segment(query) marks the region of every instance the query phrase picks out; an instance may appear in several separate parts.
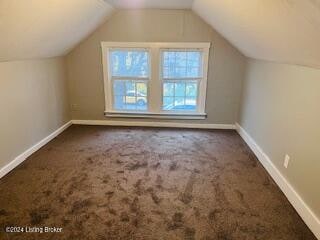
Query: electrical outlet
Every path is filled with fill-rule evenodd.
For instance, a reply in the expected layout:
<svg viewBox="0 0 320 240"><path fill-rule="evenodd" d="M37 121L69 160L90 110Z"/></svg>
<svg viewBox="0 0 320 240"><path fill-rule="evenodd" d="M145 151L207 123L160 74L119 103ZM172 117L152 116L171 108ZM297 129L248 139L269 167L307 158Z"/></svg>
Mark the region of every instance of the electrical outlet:
<svg viewBox="0 0 320 240"><path fill-rule="evenodd" d="M284 167L287 168L288 168L289 163L290 159L290 156L286 154L285 156L284 163Z"/></svg>

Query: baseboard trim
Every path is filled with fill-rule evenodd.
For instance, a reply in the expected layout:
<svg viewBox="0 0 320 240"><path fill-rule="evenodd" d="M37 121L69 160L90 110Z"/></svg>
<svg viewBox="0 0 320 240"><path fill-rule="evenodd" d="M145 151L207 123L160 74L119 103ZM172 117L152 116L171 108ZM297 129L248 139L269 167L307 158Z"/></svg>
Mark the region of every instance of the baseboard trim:
<svg viewBox="0 0 320 240"><path fill-rule="evenodd" d="M166 122L157 122L153 121L148 122L128 121L121 121L101 120L72 120L72 124L81 125L92 125L113 126L126 126L147 127L157 127L178 128L185 128L206 129L236 129L236 126L233 124L200 124L188 123Z"/></svg>
<svg viewBox="0 0 320 240"><path fill-rule="evenodd" d="M70 126L72 125L72 122L70 120L69 122L65 124L52 133L48 136L43 139L34 145L18 156L12 161L0 169L0 178L1 178L7 174L20 164L25 160L31 155L42 147L61 133L65 130Z"/></svg>
<svg viewBox="0 0 320 240"><path fill-rule="evenodd" d="M262 149L246 131L236 122L236 129L239 134L248 145L255 154L261 163L277 184L290 202L307 225L317 238L320 240L320 221L317 217L309 207L304 201L294 188L288 181L281 173L278 169L272 162L265 152Z"/></svg>
<svg viewBox="0 0 320 240"><path fill-rule="evenodd" d="M73 124L80 125L94 125L117 126L133 126L156 127L183 128L213 129L236 129L239 134L244 140L255 154L261 163L271 176L286 196L298 213L318 239L320 239L320 221L317 217L303 200L293 187L281 173L261 148L247 132L237 123L235 125L231 124L199 124L187 123L165 122L138 122L120 121L98 120L72 120L67 123L34 145L18 156L12 161L0 169L0 179L20 164L31 155L57 136Z"/></svg>

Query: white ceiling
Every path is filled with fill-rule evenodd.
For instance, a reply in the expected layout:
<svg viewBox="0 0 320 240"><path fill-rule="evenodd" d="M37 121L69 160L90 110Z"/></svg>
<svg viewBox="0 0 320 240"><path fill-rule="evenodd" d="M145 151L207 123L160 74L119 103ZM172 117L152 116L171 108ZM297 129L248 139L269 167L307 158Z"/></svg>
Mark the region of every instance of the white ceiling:
<svg viewBox="0 0 320 240"><path fill-rule="evenodd" d="M102 0L0 0L0 61L35 58L44 58L63 55L76 45L98 27L98 25L105 21L107 16L111 13L112 7Z"/></svg>
<svg viewBox="0 0 320 240"><path fill-rule="evenodd" d="M243 0L239 1L235 0L195 0L193 6L193 10L219 32L235 46L248 57L272 61L294 64L303 65L320 68L320 0Z"/></svg>
<svg viewBox="0 0 320 240"><path fill-rule="evenodd" d="M127 9L130 8L143 8L164 9L190 9L192 6L193 0L104 0L107 2L113 5L114 7L122 9L123 8Z"/></svg>

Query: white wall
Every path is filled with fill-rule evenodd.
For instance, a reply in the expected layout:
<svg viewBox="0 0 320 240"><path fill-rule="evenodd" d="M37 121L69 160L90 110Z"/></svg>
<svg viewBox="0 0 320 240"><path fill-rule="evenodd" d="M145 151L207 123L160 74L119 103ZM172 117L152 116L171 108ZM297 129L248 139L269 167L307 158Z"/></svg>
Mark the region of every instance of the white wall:
<svg viewBox="0 0 320 240"><path fill-rule="evenodd" d="M320 182L320 149L319 145L320 141L320 69L316 69L294 65L278 64L263 61L253 60L249 60L247 68L246 76L243 87L243 92L241 112L239 119L239 123L264 151L284 176L299 194L316 215L320 219L320 187L318 186ZM283 164L285 154L289 154L291 158L288 169L284 169Z"/></svg>
<svg viewBox="0 0 320 240"><path fill-rule="evenodd" d="M56 130L70 120L67 92L67 87L65 63L64 58L53 58L53 59L7 62L0 62L0 107L1 111L0 124L1 128L0 139L0 169L10 162L20 154Z"/></svg>

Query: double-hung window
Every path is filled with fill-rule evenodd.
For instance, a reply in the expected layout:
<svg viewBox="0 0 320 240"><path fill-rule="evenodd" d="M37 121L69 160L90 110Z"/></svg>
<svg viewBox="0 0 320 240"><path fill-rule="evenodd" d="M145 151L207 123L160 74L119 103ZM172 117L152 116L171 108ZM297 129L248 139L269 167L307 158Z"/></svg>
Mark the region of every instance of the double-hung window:
<svg viewBox="0 0 320 240"><path fill-rule="evenodd" d="M109 55L110 65L111 91L110 95L112 96L112 108L117 111L146 111L148 108L148 83L150 79L149 52L147 49L110 49Z"/></svg>
<svg viewBox="0 0 320 240"><path fill-rule="evenodd" d="M199 83L202 79L202 52L198 50L186 49L175 50L168 49L161 51L162 63L162 68L163 100L162 110L173 111L196 111L198 107L198 89Z"/></svg>
<svg viewBox="0 0 320 240"><path fill-rule="evenodd" d="M106 103L105 115L109 117L131 117L164 118L201 119L206 118L205 107L208 64L210 43L148 43L102 42L102 49L104 76L105 103Z"/></svg>

